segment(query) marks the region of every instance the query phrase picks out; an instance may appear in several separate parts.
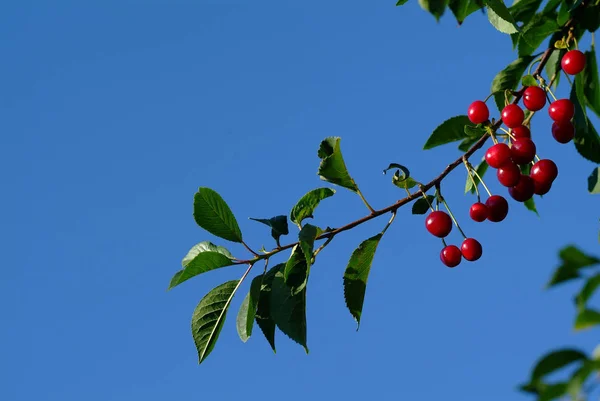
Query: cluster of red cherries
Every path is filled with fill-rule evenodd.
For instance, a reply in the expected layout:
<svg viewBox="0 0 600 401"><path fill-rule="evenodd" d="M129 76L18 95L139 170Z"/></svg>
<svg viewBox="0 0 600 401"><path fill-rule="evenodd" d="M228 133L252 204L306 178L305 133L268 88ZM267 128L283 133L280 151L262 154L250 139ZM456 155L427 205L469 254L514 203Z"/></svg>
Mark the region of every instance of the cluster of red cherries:
<svg viewBox="0 0 600 401"><path fill-rule="evenodd" d="M510 144L497 142L496 138L492 135L495 144L488 149L485 155L485 160L489 166L496 169L497 178L501 185L508 187L509 194L515 201L524 202L532 198L534 194L543 195L549 192L558 174L558 168L551 159L539 159L536 154L536 144L532 141L530 129L524 125L525 115L523 109L515 102L504 107L501 114L501 120L510 131L505 131ZM575 112L573 103L568 99L558 99L549 104L548 112L552 121L552 135L556 141L562 144L568 143L574 138L575 130L571 121ZM507 200L499 195L492 195L483 203L478 201L470 207L470 217L477 222L488 220L492 222L500 222L506 218L509 208ZM478 260L482 254L482 245L475 239L465 237L460 249L454 245L446 245L445 240L440 256L442 263L449 267L456 267L463 258L469 261ZM452 220L446 212L435 210L426 218L426 228L432 234L440 238L446 237L452 229ZM540 110L546 105L547 95L545 90L537 86L530 86L525 88L522 94L523 104L528 111L535 112ZM561 61L562 70L569 75L579 74L586 66L586 56L578 50L571 50L564 55ZM468 119L475 124L489 124L489 111L485 102L479 100L472 103L468 110ZM533 163L528 174L525 167Z"/></svg>

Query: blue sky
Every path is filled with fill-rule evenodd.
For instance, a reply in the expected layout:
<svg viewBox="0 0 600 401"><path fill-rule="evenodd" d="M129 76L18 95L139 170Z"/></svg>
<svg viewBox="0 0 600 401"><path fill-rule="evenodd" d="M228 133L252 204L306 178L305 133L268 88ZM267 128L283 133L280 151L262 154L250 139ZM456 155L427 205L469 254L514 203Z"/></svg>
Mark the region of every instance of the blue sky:
<svg viewBox="0 0 600 401"><path fill-rule="evenodd" d="M272 246L268 229L245 218L286 214L303 193L325 184L316 177L318 144L325 136L340 136L348 168L372 204L378 209L403 196L380 171L392 161L406 164L416 178L427 182L459 154L453 145L425 152L420 150L430 132L445 119L465 112L471 101L487 96L493 76L515 57L508 37L494 30L482 15L473 16L460 29L450 16L437 23L413 1L399 9L392 2L221 2L211 1L5 2L0 9L0 130L0 172L4 188L0 203L3 277L0 281L0 310L3 320L0 336L0 400L19 401L230 399L241 397L272 399L441 399L461 401L527 400L515 390L539 355L556 346L595 347L594 332L575 333L570 329L574 313L571 296L577 285L541 291L556 262L556 249L570 242L598 255L598 200L586 194L586 178L594 165L580 158L572 145L560 146L551 139L549 118L535 117L532 131L542 156L556 159L561 174L551 193L538 203L541 219L513 202L506 222L477 224L468 220L468 207L474 199L463 195L465 171L458 168L443 185L444 193L468 234L484 245L484 259L449 270L439 263L440 242L425 232L422 216L411 216L409 208L402 209L375 256L359 333L343 302L342 274L352 249L384 226L383 218L341 235L322 253L312 273L308 293L309 356L280 332L275 356L258 332L244 345L236 335L233 318L244 295L237 296L213 354L199 367L189 327L193 307L211 287L241 276L242 266L207 273L167 293L166 286L189 248L203 239L225 244L197 227L192 218L192 197L198 186L212 187L228 201L252 247ZM357 196L341 189L316 212L316 224L338 226L367 213ZM490 186L503 195L507 192L489 178ZM246 255L240 247L225 243L237 255ZM461 240L455 231L450 242Z"/></svg>

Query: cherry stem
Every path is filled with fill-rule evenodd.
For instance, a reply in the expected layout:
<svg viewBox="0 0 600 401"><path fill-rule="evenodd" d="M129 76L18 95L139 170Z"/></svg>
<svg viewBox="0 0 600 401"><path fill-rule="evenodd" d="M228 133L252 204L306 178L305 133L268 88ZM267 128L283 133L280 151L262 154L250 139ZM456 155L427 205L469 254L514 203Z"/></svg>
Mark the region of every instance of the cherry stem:
<svg viewBox="0 0 600 401"><path fill-rule="evenodd" d="M480 183L481 183L488 194L490 196L492 196L492 194L489 189L485 183L482 178L473 167L473 166L469 164L469 166L476 177L478 178Z"/></svg>
<svg viewBox="0 0 600 401"><path fill-rule="evenodd" d="M427 195L423 189L423 186L421 185L419 185L419 187L421 191L423 197L429 206L429 207L432 211L436 211L435 210L433 206L429 200Z"/></svg>
<svg viewBox="0 0 600 401"><path fill-rule="evenodd" d="M570 76L568 75L570 74L564 73L565 76L571 87L572 85L573 87L573 83Z"/></svg>
<svg viewBox="0 0 600 401"><path fill-rule="evenodd" d="M443 197L442 198L441 200L449 214L454 223L461 234L466 240L467 237L463 231L458 223L458 222L453 214L450 209L447 203Z"/></svg>
<svg viewBox="0 0 600 401"><path fill-rule="evenodd" d="M393 222L396 216L397 212L398 211L394 211L390 212L392 213L391 217L388 222L384 228L381 233L383 235L387 230Z"/></svg>
<svg viewBox="0 0 600 401"><path fill-rule="evenodd" d="M241 242L244 247L255 256L259 256L259 254L253 250L243 241Z"/></svg>
<svg viewBox="0 0 600 401"><path fill-rule="evenodd" d="M360 190L361 189L357 189L357 193L363 202L372 214L376 213L375 212L375 211L367 201L366 199Z"/></svg>
<svg viewBox="0 0 600 401"><path fill-rule="evenodd" d="M319 253L333 240L334 236L332 236L328 238L327 239L320 247L315 250L313 254L311 263L314 263L314 260Z"/></svg>
<svg viewBox="0 0 600 401"><path fill-rule="evenodd" d="M441 239L441 240L445 248L447 245L447 244L444 238Z"/></svg>
<svg viewBox="0 0 600 401"><path fill-rule="evenodd" d="M474 179L472 175L471 170L469 167L468 161L465 159L463 159L463 163L465 167L467 170L468 176L470 179L476 192L478 202L482 201L481 200L480 195L479 189L478 191L478 186Z"/></svg>
<svg viewBox="0 0 600 401"><path fill-rule="evenodd" d="M544 58L540 57L539 58L532 62L529 67L528 70L528 74L532 76L531 71L534 65L542 61L542 59Z"/></svg>

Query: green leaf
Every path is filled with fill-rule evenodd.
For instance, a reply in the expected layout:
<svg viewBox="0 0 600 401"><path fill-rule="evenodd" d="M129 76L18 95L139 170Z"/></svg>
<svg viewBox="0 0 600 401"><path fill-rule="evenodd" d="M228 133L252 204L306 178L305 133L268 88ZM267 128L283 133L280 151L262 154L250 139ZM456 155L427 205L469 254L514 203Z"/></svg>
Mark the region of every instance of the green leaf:
<svg viewBox="0 0 600 401"><path fill-rule="evenodd" d="M268 219L264 219L250 218L250 220L256 221L271 227L271 234L274 239L279 243L280 236L289 234L287 218L285 215L280 215Z"/></svg>
<svg viewBox="0 0 600 401"><path fill-rule="evenodd" d="M177 272L172 278L168 290L197 275L219 268L232 265L234 264L232 255L225 247L217 246L210 242L204 241L194 246L182 260L183 269Z"/></svg>
<svg viewBox="0 0 600 401"><path fill-rule="evenodd" d="M501 32L508 34L515 33L519 31L518 27L516 26L516 22L508 9L502 0L484 0L484 1L488 7L488 18L490 22L495 28Z"/></svg>
<svg viewBox="0 0 600 401"><path fill-rule="evenodd" d="M255 318L259 301L264 274L260 274L253 279L251 283L250 289L239 309L236 324L238 334L241 340L245 343L250 337L253 330L253 325Z"/></svg>
<svg viewBox="0 0 600 401"><path fill-rule="evenodd" d="M600 6L596 4L594 5L589 5L576 11L575 16L578 22L580 22L582 28L586 29L590 32L595 32L600 26Z"/></svg>
<svg viewBox="0 0 600 401"><path fill-rule="evenodd" d="M589 160L596 163L600 163L600 137L598 133L589 118L587 121L587 129L581 127L576 124L574 143L576 148L580 155Z"/></svg>
<svg viewBox="0 0 600 401"><path fill-rule="evenodd" d="M302 251L305 257L308 267L310 268L312 258L313 254L314 242L317 237L324 233L321 228L308 224L306 224L299 233L299 244Z"/></svg>
<svg viewBox="0 0 600 401"><path fill-rule="evenodd" d="M279 329L285 334L293 340L304 347L305 350L308 354L306 331L306 287L296 294L292 294L292 289L285 284L283 273L279 270L275 275L272 284L270 305L271 309L271 316Z"/></svg>
<svg viewBox="0 0 600 401"><path fill-rule="evenodd" d="M467 175L467 179L465 187L465 193L469 192L474 193L476 192L475 187L473 184L474 180L477 187L480 183L480 179L475 175L473 175L473 180L471 180ZM483 177L488 169L489 166L485 160L481 160L483 161L476 167L475 166L475 170L479 176L479 177L483 178Z"/></svg>
<svg viewBox="0 0 600 401"><path fill-rule="evenodd" d="M467 138L468 136L465 132L465 126L471 123L466 115L460 115L448 119L435 129L426 142L423 149L427 150L438 146Z"/></svg>
<svg viewBox="0 0 600 401"><path fill-rule="evenodd" d="M525 86L538 86L538 84L536 80L533 76L534 75L524 75L522 79L522 85Z"/></svg>
<svg viewBox="0 0 600 401"><path fill-rule="evenodd" d="M556 19L558 25L563 26L569 20L570 16L568 4L566 2L562 2Z"/></svg>
<svg viewBox="0 0 600 401"><path fill-rule="evenodd" d="M407 0L398 0L398 3L397 1L396 6L400 6L403 5L409 1Z"/></svg>
<svg viewBox="0 0 600 401"><path fill-rule="evenodd" d="M465 152L469 150L480 138L476 137L471 137L473 138L467 138L465 139L459 144L458 149L463 152Z"/></svg>
<svg viewBox="0 0 600 401"><path fill-rule="evenodd" d="M454 15L459 25L461 25L468 16L478 10L482 8L482 4L475 0L450 0L449 7Z"/></svg>
<svg viewBox="0 0 600 401"><path fill-rule="evenodd" d="M427 201L426 199L422 197L418 199L413 203L412 210L412 214L416 214L421 215L427 213L427 212L430 208L430 204L435 200L434 196L430 195L427 195Z"/></svg>
<svg viewBox="0 0 600 401"><path fill-rule="evenodd" d="M549 0L546 4L544 8L543 7L543 12L555 11L557 7L561 4L563 0Z"/></svg>
<svg viewBox="0 0 600 401"><path fill-rule="evenodd" d="M341 138L337 137L329 137L322 141L318 152L318 156L321 160L321 162L318 170L318 174L322 180L350 189L351 191L358 192L358 187L348 172L340 149L340 142Z"/></svg>
<svg viewBox="0 0 600 401"><path fill-rule="evenodd" d="M524 202L524 205L528 210L534 212L539 218L539 214L535 205L535 202L533 198L530 198L530 199Z"/></svg>
<svg viewBox="0 0 600 401"><path fill-rule="evenodd" d="M242 234L235 218L229 207L219 194L210 188L200 187L194 198L194 218L197 224L204 229L214 235L233 242L242 242Z"/></svg>
<svg viewBox="0 0 600 401"><path fill-rule="evenodd" d="M521 40L519 42L519 57L527 56L534 52L548 36L555 32L559 29L559 26L555 20L555 15L551 14L536 14L532 20L523 27Z"/></svg>
<svg viewBox="0 0 600 401"><path fill-rule="evenodd" d="M392 177L392 183L396 186L403 189L410 189L418 185L418 184L419 183L410 177L401 176L399 170L397 170Z"/></svg>
<svg viewBox="0 0 600 401"><path fill-rule="evenodd" d="M537 401L549 401L562 397L567 391L569 385L565 382L555 383L546 385L540 393L538 397Z"/></svg>
<svg viewBox="0 0 600 401"><path fill-rule="evenodd" d="M379 243L384 234L380 233L362 242L355 250L352 254L345 271L344 276L344 293L346 304L350 312L357 322L357 330L360 325L361 316L366 289L367 282L373 259Z"/></svg>
<svg viewBox="0 0 600 401"><path fill-rule="evenodd" d="M588 329L596 325L600 324L600 312L590 309L584 309L578 313L574 326L575 330L581 330Z"/></svg>
<svg viewBox="0 0 600 401"><path fill-rule="evenodd" d="M290 220L296 224L301 225L302 221L307 218L312 218L315 210L322 200L332 196L335 194L335 190L328 188L317 188L306 193L296 204L292 209L290 215Z"/></svg>
<svg viewBox="0 0 600 401"><path fill-rule="evenodd" d="M533 59L534 59L533 55L519 58L511 63L504 69L496 75L492 82L491 92L497 92L494 96L495 101L499 110L504 109L504 91L507 89L514 90L520 81L521 77Z"/></svg>
<svg viewBox="0 0 600 401"><path fill-rule="evenodd" d="M588 191L592 194L599 194L600 192L600 167L598 167L593 170L591 174L588 178Z"/></svg>
<svg viewBox="0 0 600 401"><path fill-rule="evenodd" d="M581 75L574 77L574 83L571 90L570 99L573 103L575 110L575 114L573 120L575 127L581 131L587 131L588 126L587 115L585 105L585 93L584 82Z"/></svg>
<svg viewBox="0 0 600 401"><path fill-rule="evenodd" d="M220 285L213 289L200 301L195 310L192 317L192 332L199 357L199 363L203 362L213 349L223 326L226 316L227 310L240 282L239 280L232 280Z"/></svg>
<svg viewBox="0 0 600 401"><path fill-rule="evenodd" d="M448 0L419 0L418 2L422 9L428 12L434 16L438 21L443 14L445 10Z"/></svg>
<svg viewBox="0 0 600 401"><path fill-rule="evenodd" d="M291 289L292 293L296 294L303 289L306 285L310 271L313 250L315 238L324 232L319 228L310 224L306 224L299 233L299 244L292 249L292 253L285 266L283 273L285 282Z"/></svg>
<svg viewBox="0 0 600 401"><path fill-rule="evenodd" d="M566 264L559 267L554 271L553 275L547 285L546 284L547 288L575 279L579 278L580 276L577 268L571 265Z"/></svg>
<svg viewBox="0 0 600 401"><path fill-rule="evenodd" d="M585 99L587 104L596 115L600 116L600 85L598 73L598 69L595 50L595 46L592 46L590 51L586 51L586 66L583 72L584 90Z"/></svg>
<svg viewBox="0 0 600 401"><path fill-rule="evenodd" d="M597 274L587 279L585 284L575 299L577 304L578 308L583 309L589 299L600 286L600 273Z"/></svg>
<svg viewBox="0 0 600 401"><path fill-rule="evenodd" d="M531 382L534 382L555 371L575 362L587 360L587 356L581 351L574 349L560 349L551 352L542 357L537 363L532 372L531 377Z"/></svg>
<svg viewBox="0 0 600 401"><path fill-rule="evenodd" d="M509 10L515 21L520 22L527 22L534 16L540 5L542 1L540 0L518 0L513 3Z"/></svg>
<svg viewBox="0 0 600 401"><path fill-rule="evenodd" d="M275 323L271 316L271 293L273 280L277 272L281 272L285 265L283 264L278 264L265 273L262 280L257 309L255 319L263 334L269 343L274 352L276 352L275 343Z"/></svg>
<svg viewBox="0 0 600 401"><path fill-rule="evenodd" d="M560 250L559 255L563 263L571 265L578 269L596 265L600 263L600 259L596 257L588 255L584 253L576 247L570 245Z"/></svg>

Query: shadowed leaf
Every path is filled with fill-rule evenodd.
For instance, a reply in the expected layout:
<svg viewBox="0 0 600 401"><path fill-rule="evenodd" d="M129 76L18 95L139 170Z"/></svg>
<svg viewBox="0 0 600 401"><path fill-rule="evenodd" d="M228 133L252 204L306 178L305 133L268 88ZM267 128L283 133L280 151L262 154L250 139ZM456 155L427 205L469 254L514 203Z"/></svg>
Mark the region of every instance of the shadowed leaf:
<svg viewBox="0 0 600 401"><path fill-rule="evenodd" d="M245 343L250 337L253 330L253 325L257 310L264 274L262 274L257 276L252 280L249 292L242 303L238 312L236 323L238 334L241 340Z"/></svg>
<svg viewBox="0 0 600 401"><path fill-rule="evenodd" d="M274 276L271 289L271 297L270 302L271 316L279 329L285 334L293 340L304 347L305 350L308 354L306 331L306 287L296 294L292 294L291 288L285 284L282 271L277 271Z"/></svg>

